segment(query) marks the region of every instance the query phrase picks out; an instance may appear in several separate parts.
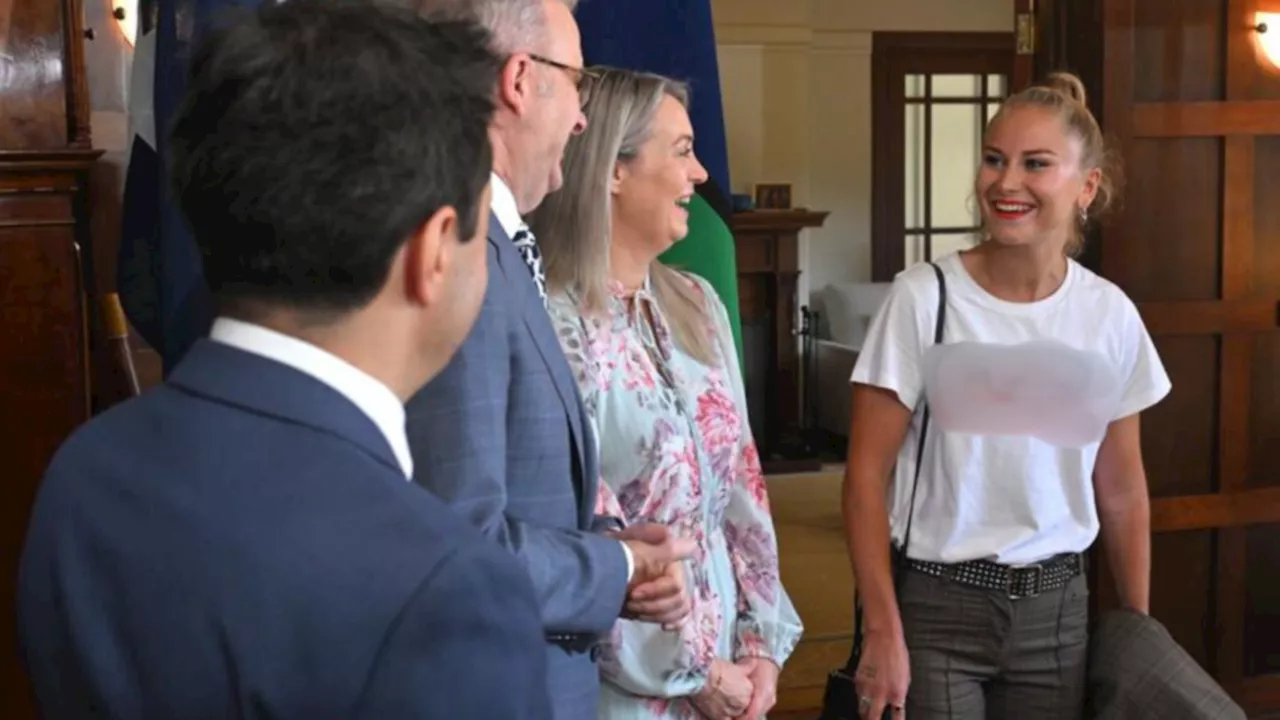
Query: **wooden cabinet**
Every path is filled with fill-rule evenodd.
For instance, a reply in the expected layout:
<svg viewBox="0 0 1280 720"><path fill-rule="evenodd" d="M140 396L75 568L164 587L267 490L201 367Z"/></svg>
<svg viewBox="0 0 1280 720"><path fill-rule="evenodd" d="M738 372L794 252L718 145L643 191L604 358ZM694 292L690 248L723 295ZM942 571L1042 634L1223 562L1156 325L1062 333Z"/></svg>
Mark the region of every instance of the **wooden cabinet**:
<svg viewBox="0 0 1280 720"><path fill-rule="evenodd" d="M766 473L793 472L818 469L821 464L815 457L808 457L801 437L800 391L802 387L797 286L799 275L799 233L807 228L821 227L828 213L802 210L759 210L734 214L731 225L735 240L740 301L744 338L744 363L751 420Z"/></svg>
<svg viewBox="0 0 1280 720"><path fill-rule="evenodd" d="M87 179L98 153L90 147L88 97L83 76L81 9L79 0L0 0L0 426L0 454L4 481L0 485L0 718L23 720L37 716L17 652L14 599L14 579L30 506L42 473L57 446L90 415L90 321L93 315L92 256L87 229Z"/></svg>

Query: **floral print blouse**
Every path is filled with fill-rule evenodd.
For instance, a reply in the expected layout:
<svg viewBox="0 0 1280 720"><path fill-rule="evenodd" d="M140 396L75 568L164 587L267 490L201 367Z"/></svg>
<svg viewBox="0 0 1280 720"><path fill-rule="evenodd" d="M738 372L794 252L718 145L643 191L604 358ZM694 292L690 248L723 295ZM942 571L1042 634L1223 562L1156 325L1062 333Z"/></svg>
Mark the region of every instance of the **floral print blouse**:
<svg viewBox="0 0 1280 720"><path fill-rule="evenodd" d="M777 545L762 470L747 418L743 384L725 307L706 280L682 273L705 300L707 334L716 350L716 362L709 368L679 348L648 283L630 298L618 284L611 285L606 314L582 316L574 292L553 293L548 303L552 319L595 427L602 478L597 512L622 518L625 523L657 522L696 540L697 554L686 564L693 611L678 632L654 624L620 619L602 653L603 688L601 718L698 718L684 698L703 688L711 659L767 658L782 667L802 634L802 624L780 581Z"/></svg>

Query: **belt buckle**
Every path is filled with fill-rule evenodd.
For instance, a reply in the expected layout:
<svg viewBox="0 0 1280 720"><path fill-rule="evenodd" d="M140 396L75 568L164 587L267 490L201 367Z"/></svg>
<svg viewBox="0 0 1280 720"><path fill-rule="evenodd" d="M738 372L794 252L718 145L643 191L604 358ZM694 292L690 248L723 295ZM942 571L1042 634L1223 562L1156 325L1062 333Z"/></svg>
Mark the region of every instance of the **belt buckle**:
<svg viewBox="0 0 1280 720"><path fill-rule="evenodd" d="M1041 587L1044 576L1044 569L1043 565L1039 563L1014 567L1010 568L1007 580L1006 594L1011 599L1018 599L1035 597L1041 594ZM1020 595L1014 593L1014 581L1019 572L1030 569L1034 571L1034 582L1031 583L1029 592Z"/></svg>

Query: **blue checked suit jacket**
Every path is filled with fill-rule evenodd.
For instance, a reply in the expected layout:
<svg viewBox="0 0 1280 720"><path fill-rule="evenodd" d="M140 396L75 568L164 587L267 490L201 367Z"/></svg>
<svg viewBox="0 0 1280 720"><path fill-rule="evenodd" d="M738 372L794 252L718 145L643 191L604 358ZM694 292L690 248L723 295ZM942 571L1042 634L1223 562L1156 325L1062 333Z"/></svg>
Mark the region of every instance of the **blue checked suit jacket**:
<svg viewBox="0 0 1280 720"><path fill-rule="evenodd" d="M547 633L606 633L620 614L628 581L626 559L620 543L598 534L605 520L592 517L598 479L597 455L588 419L575 382L530 273L496 216L491 215L488 239L488 284L478 321L449 366L407 404L409 438L418 482L446 501L489 536L516 554L531 576ZM548 643L548 686L557 720L595 719L598 671L591 653L571 653Z"/></svg>

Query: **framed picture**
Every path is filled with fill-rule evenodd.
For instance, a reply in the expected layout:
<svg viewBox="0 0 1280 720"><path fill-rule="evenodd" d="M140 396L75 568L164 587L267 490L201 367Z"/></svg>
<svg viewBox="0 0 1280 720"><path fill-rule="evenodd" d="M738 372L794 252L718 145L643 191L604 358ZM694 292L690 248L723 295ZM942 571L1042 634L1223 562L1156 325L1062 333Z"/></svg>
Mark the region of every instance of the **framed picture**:
<svg viewBox="0 0 1280 720"><path fill-rule="evenodd" d="M754 186L754 204L756 209L765 210L781 210L792 209L791 187L790 183L761 183Z"/></svg>

